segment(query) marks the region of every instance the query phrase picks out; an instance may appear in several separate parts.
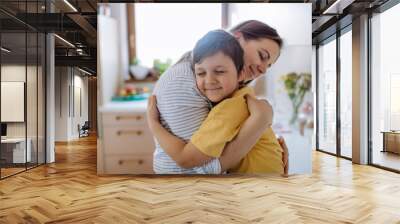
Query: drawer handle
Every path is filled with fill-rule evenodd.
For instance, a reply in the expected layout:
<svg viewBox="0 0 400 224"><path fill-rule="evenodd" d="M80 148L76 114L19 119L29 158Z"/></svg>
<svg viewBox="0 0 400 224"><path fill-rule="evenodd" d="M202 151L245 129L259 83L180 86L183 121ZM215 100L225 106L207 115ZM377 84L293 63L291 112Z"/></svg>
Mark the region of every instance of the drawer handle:
<svg viewBox="0 0 400 224"><path fill-rule="evenodd" d="M141 115L128 115L124 116L118 115L120 116L116 116L116 120L119 120L117 121L125 119L132 120L132 119L135 120L139 121L140 120L143 118Z"/></svg>
<svg viewBox="0 0 400 224"><path fill-rule="evenodd" d="M120 165L121 165L125 162L123 161L130 161L128 160L119 160L118 163ZM138 162L139 165L143 164L145 162L141 159L139 159ZM135 161L134 159L133 161Z"/></svg>
<svg viewBox="0 0 400 224"><path fill-rule="evenodd" d="M144 133L143 132L139 130L137 131L133 130L130 130L126 131L117 131L117 135L120 136L124 134L126 135L133 134L139 136L140 136Z"/></svg>

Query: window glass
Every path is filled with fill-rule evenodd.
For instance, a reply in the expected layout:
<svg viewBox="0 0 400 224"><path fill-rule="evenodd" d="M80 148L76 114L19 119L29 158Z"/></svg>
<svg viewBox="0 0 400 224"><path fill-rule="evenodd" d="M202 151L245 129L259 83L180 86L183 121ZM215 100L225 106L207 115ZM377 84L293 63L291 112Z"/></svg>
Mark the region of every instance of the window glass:
<svg viewBox="0 0 400 224"><path fill-rule="evenodd" d="M372 44L372 53L371 57L372 61L371 86L371 119L372 123L371 127L372 141L372 163L393 169L400 170L400 107L399 103L400 89L400 64L398 61L398 52L400 52L400 34L396 28L400 19L400 3L384 12L373 16L371 20Z"/></svg>
<svg viewBox="0 0 400 224"><path fill-rule="evenodd" d="M221 28L221 3L207 4L165 4L143 3L137 3L135 7L136 46L136 55L141 64L152 68L154 59L158 59L164 62L169 59L174 63L186 52L193 48L197 40L211 30Z"/></svg>
<svg viewBox="0 0 400 224"><path fill-rule="evenodd" d="M318 120L319 118L318 127L318 137L319 135L318 144L318 149L332 153L336 153L336 84L336 39L334 38L333 40L323 45L320 45L318 49L319 61L318 82L318 100L319 98L318 107Z"/></svg>
<svg viewBox="0 0 400 224"><path fill-rule="evenodd" d="M341 138L341 145L340 149L341 151L341 155L350 158L352 157L352 34L351 30L341 35L340 40L340 104Z"/></svg>

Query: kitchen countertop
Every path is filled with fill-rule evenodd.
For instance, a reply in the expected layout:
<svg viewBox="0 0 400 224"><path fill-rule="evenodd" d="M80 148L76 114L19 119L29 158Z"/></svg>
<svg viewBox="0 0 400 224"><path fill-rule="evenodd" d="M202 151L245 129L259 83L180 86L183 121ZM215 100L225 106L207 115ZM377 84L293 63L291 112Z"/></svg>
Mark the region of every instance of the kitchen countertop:
<svg viewBox="0 0 400 224"><path fill-rule="evenodd" d="M137 101L117 102L109 102L99 108L99 112L103 113L122 112L146 112L147 110L147 106L148 100L139 100L141 101Z"/></svg>

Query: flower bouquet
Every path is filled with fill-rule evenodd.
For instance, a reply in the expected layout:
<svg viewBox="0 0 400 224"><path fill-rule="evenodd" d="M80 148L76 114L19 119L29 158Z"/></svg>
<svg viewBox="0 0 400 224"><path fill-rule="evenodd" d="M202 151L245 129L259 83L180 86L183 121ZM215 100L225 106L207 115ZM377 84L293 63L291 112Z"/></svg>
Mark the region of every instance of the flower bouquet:
<svg viewBox="0 0 400 224"><path fill-rule="evenodd" d="M293 109L293 113L291 118L290 120L290 124L294 124L298 117L299 108L303 102L305 94L311 89L311 74L307 73L302 73L298 74L294 72L292 72L282 76L281 78L284 84L284 87L291 101Z"/></svg>

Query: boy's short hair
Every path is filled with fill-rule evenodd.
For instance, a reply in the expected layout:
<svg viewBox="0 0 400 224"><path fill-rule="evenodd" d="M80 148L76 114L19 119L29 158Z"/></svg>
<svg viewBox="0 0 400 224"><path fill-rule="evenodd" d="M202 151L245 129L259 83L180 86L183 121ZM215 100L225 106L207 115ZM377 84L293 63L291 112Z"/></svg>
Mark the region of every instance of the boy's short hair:
<svg viewBox="0 0 400 224"><path fill-rule="evenodd" d="M197 42L192 52L192 66L194 69L194 64L203 62L204 58L209 57L219 52L221 52L225 55L231 58L235 66L238 73L238 75L243 68L244 64L244 59L243 57L244 53L242 48L239 43L234 36L223 30L219 29L215 30L209 32L205 35L199 40Z"/></svg>

